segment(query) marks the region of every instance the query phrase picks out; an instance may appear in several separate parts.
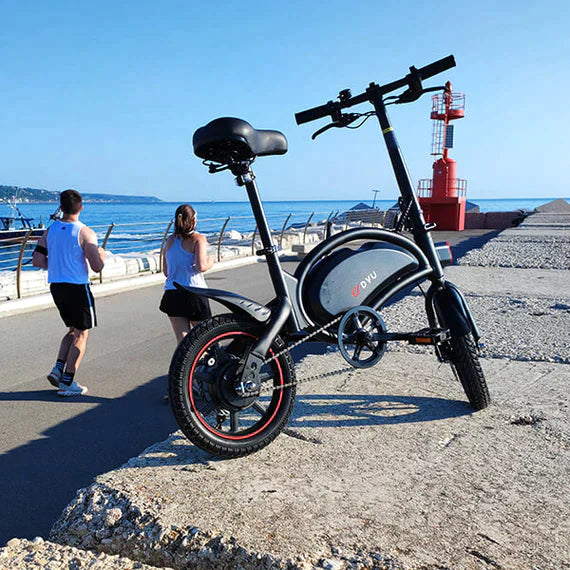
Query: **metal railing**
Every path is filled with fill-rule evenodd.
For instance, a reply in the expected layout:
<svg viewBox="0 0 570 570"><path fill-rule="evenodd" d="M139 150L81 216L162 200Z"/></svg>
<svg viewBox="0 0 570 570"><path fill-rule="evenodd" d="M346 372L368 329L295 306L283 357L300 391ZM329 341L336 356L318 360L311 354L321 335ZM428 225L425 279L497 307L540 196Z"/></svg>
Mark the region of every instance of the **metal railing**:
<svg viewBox="0 0 570 570"><path fill-rule="evenodd" d="M433 179L421 179L418 181L417 194L419 198L431 198L433 194ZM452 182L451 187L455 192L455 197L466 197L467 189L467 179L455 178Z"/></svg>
<svg viewBox="0 0 570 570"><path fill-rule="evenodd" d="M157 256L158 262L156 269L148 269L149 272L162 272L162 261L165 244L172 229L173 220L155 222L117 223L90 226L97 234L101 247L115 256L127 259L143 257L147 255ZM324 239L326 226L329 221L336 223L338 229L345 229L351 224L367 225L371 226L382 225L386 219L386 213L377 209L351 210L340 216L338 211L301 213L288 213L283 221L283 214L267 216L275 242L283 249L286 232L294 232L297 242L305 245L311 226L317 235L317 241ZM228 217L200 219L198 228L208 239L210 255L214 250L217 261L221 261L224 257L223 247L238 249L238 253L234 252L232 257L255 255L256 248L261 248L258 229L252 216L226 216ZM16 276L16 298L22 298L22 280L25 272L36 270L31 264L33 251L41 233L36 230L11 231L9 239L0 237L0 301L13 298L13 294L4 294L2 276L15 272ZM104 269L91 279L104 283ZM318 221L311 224L316 215Z"/></svg>

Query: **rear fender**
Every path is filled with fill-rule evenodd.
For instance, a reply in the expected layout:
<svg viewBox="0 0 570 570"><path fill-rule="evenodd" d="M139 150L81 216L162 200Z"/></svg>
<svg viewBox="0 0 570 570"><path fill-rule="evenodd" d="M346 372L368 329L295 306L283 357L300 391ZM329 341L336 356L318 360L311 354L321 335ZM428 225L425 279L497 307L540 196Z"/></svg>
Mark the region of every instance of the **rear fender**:
<svg viewBox="0 0 570 570"><path fill-rule="evenodd" d="M252 318L258 322L262 323L266 323L269 319L271 312L269 308L252 300L235 293L227 291L207 288L184 286L176 282L173 282L177 289L190 292L216 301L227 307L233 312L243 314Z"/></svg>

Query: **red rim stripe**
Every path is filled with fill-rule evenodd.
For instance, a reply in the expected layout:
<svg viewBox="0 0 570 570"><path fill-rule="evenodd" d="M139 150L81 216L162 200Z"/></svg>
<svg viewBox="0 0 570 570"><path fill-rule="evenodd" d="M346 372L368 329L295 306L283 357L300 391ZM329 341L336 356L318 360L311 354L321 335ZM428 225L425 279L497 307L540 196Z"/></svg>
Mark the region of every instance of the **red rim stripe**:
<svg viewBox="0 0 570 570"><path fill-rule="evenodd" d="M231 335L242 335L256 339L253 334L237 331L233 331L219 335L209 343L205 346L194 361L188 379L188 390L192 409L203 426L212 433L224 439L237 440L249 439L257 435L271 423L278 411L283 397L283 390L279 390L279 399L274 412L266 423L255 432L240 436L232 436L214 429L208 423L204 421L194 402L193 393L191 382L196 365L204 353L211 345L219 340ZM284 384L282 370L279 361L275 359L279 373L279 385ZM271 350L269 354L274 354Z"/></svg>

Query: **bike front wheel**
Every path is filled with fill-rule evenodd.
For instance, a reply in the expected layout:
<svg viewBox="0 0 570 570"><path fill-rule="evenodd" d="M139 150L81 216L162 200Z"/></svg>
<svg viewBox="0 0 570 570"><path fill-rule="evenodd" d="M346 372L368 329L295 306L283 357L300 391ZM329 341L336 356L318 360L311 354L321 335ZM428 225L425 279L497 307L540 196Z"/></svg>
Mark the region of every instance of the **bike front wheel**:
<svg viewBox="0 0 570 570"><path fill-rule="evenodd" d="M264 365L260 371L262 391L256 394L244 393L239 384L242 364L252 346L256 343L263 331L263 327L249 320L233 315L220 315L204 321L190 332L179 345L173 357L169 374L169 397L173 413L181 430L194 444L208 452L221 457L239 457L255 452L272 442L284 427L292 411L296 393L294 364L284 342L279 336L273 341L268 357L281 353L278 357Z"/></svg>
<svg viewBox="0 0 570 570"><path fill-rule="evenodd" d="M446 352L455 374L461 383L467 397L473 409L477 411L486 408L491 402L487 385L478 354L476 345L471 333L461 336L453 336L448 340L448 344Z"/></svg>

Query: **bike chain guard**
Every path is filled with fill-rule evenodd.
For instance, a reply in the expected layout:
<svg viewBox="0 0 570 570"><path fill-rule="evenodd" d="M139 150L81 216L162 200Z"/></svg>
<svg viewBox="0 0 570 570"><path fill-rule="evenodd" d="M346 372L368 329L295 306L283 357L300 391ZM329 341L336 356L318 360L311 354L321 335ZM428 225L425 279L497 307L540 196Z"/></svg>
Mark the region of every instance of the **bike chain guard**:
<svg viewBox="0 0 570 570"><path fill-rule="evenodd" d="M379 335L384 335L386 331L386 326L379 313L370 307L364 306L358 306L349 310L343 317L338 328L338 346L342 356L350 365L356 368L368 368L374 366L382 357L386 349L386 341L379 339Z"/></svg>

